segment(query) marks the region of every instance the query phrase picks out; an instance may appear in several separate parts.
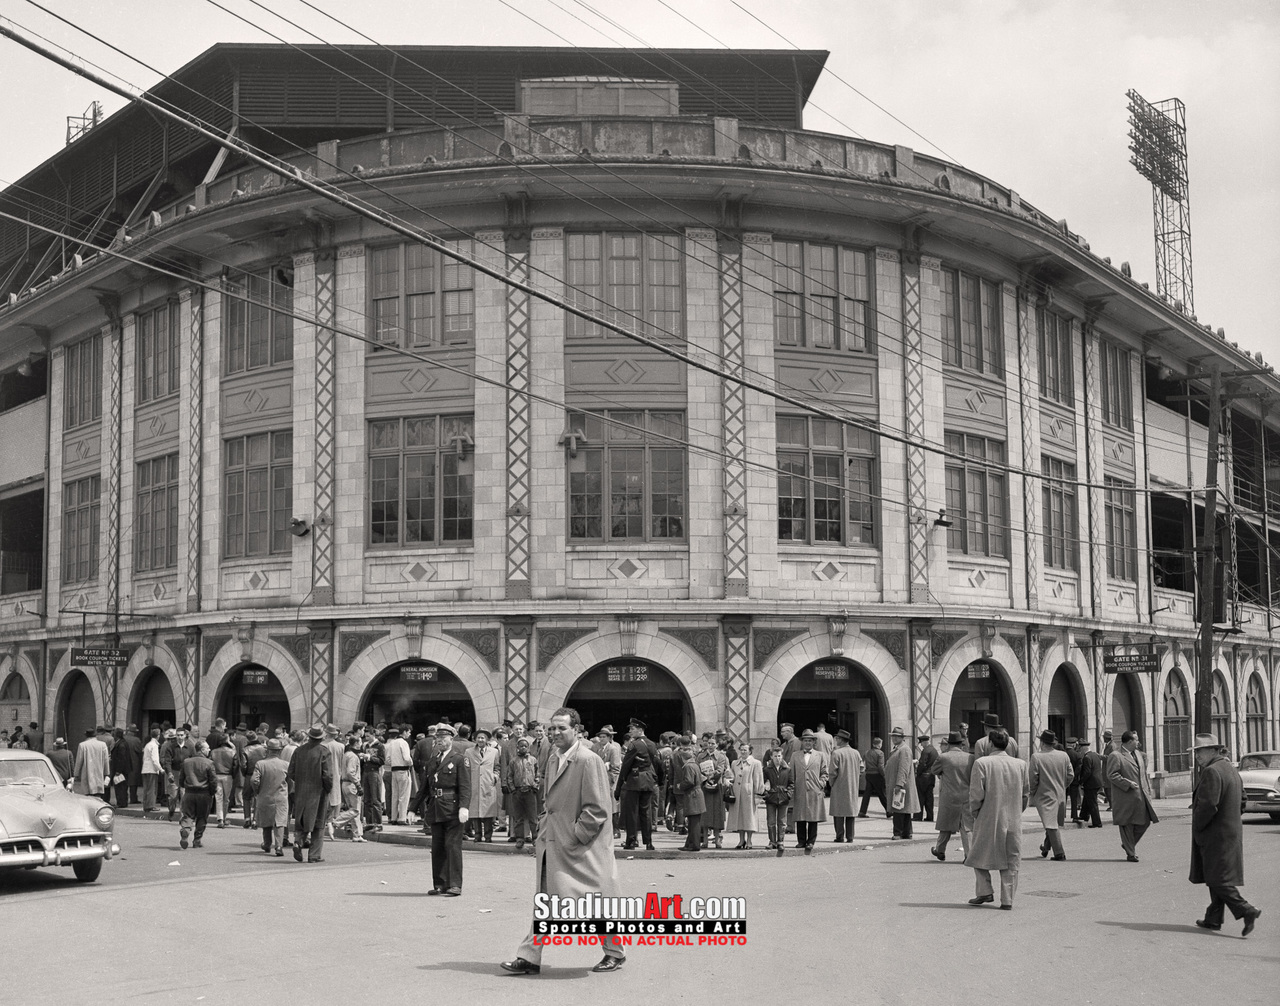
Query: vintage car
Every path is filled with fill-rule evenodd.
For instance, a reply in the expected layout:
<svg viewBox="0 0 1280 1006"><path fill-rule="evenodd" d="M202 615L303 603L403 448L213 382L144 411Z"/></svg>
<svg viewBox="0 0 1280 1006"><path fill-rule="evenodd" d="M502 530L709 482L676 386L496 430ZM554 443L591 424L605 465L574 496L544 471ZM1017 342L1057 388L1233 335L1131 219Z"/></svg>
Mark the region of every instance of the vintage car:
<svg viewBox="0 0 1280 1006"><path fill-rule="evenodd" d="M1280 821L1280 751L1262 751L1247 754L1240 759L1238 770L1241 777L1245 800L1244 814L1267 813L1273 821Z"/></svg>
<svg viewBox="0 0 1280 1006"><path fill-rule="evenodd" d="M9 869L71 866L78 881L91 882L99 876L103 862L120 853L113 835L114 809L101 800L68 792L55 768L47 757L35 751L2 749L0 753L0 874Z"/></svg>

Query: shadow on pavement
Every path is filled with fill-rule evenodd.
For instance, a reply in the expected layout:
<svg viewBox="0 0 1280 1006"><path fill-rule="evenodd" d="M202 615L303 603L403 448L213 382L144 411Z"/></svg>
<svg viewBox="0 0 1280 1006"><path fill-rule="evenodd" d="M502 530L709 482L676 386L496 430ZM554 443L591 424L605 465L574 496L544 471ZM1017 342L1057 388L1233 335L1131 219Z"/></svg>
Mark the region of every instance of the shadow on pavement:
<svg viewBox="0 0 1280 1006"><path fill-rule="evenodd" d="M426 891L419 892L350 892L345 896L360 897L414 898L424 898L430 894Z"/></svg>
<svg viewBox="0 0 1280 1006"><path fill-rule="evenodd" d="M1104 920L1097 920L1097 924L1112 927L1123 928L1138 932L1159 932L1186 933L1202 936L1217 935L1191 925L1139 922L1124 922Z"/></svg>
<svg viewBox="0 0 1280 1006"><path fill-rule="evenodd" d="M461 962L452 961L419 966L417 970L430 971L454 971L479 975L503 977L514 979L529 978L534 983L547 980L571 980L588 978L592 973L589 968L574 969L562 968L549 969L544 966L540 974L535 976L522 976L503 971L496 963L472 961Z"/></svg>
<svg viewBox="0 0 1280 1006"><path fill-rule="evenodd" d="M972 911L976 906L971 906L962 900L958 902L934 903L899 903L899 907L914 908L943 909L961 909Z"/></svg>

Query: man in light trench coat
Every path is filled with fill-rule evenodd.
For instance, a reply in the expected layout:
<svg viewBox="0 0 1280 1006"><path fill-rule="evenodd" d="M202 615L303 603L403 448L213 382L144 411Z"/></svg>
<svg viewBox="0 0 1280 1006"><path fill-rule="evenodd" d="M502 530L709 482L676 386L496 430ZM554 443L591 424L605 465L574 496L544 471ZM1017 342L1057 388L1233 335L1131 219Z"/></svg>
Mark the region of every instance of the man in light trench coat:
<svg viewBox="0 0 1280 1006"><path fill-rule="evenodd" d="M825 787L829 778L829 763L826 755L816 748L816 734L806 728L801 737L801 749L792 755L790 761L794 789L791 806L793 820L796 826L797 843L796 847L804 849L806 855L811 855L816 841L817 824L826 820Z"/></svg>
<svg viewBox="0 0 1280 1006"><path fill-rule="evenodd" d="M829 782L830 786L830 811L835 827L835 843L848 843L853 841L857 806L859 781L862 768L862 759L858 750L850 745L851 735L847 729L840 729L835 736L835 747L830 756Z"/></svg>
<svg viewBox="0 0 1280 1006"><path fill-rule="evenodd" d="M969 753L963 750L963 741L960 732L954 731L948 735L944 748L932 770L941 780L936 816L937 841L930 851L939 861L945 861L947 846L952 835L959 831L963 853L967 858L973 822L973 817L969 809L969 791L971 775Z"/></svg>
<svg viewBox="0 0 1280 1006"><path fill-rule="evenodd" d="M1054 861L1062 861L1067 858L1062 844L1059 823L1067 788L1074 778L1070 758L1067 754L1056 747L1056 733L1046 729L1041 735L1041 750L1032 755L1030 769L1031 798L1035 805L1046 833L1045 838L1039 849L1042 859L1052 851Z"/></svg>
<svg viewBox="0 0 1280 1006"><path fill-rule="evenodd" d="M553 749L548 761L543 783L543 808L535 844L535 863L538 892L571 899L598 893L604 898L619 898L616 864L612 844L612 791L607 768L599 756L576 736L581 717L574 709L560 708L551 718L549 733ZM532 923L513 960L500 963L504 970L518 975L539 974L544 936L535 935ZM617 935L603 938L604 956L592 971L611 972L620 969L626 957Z"/></svg>
<svg viewBox="0 0 1280 1006"><path fill-rule="evenodd" d="M974 869L976 877L976 895L968 903L977 906L994 902L991 870L1000 872L1000 908L1011 911L1020 864L1021 836L1021 814L1027 807L1030 788L1028 770L1025 763L1007 753L1008 735L1002 728L989 733L993 752L974 761L971 775L969 805L974 817L973 831L965 864Z"/></svg>

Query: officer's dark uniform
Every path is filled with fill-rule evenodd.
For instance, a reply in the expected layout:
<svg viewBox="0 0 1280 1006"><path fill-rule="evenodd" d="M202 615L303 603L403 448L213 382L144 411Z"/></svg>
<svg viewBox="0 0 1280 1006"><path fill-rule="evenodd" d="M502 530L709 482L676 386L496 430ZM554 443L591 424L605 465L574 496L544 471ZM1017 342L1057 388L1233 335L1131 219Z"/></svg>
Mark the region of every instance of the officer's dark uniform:
<svg viewBox="0 0 1280 1006"><path fill-rule="evenodd" d="M469 806L471 798L471 778L464 751L454 743L445 753L436 756L428 781L430 791L427 815L431 825L433 893L455 895L460 894L462 885L462 845L463 827L459 819L458 810Z"/></svg>

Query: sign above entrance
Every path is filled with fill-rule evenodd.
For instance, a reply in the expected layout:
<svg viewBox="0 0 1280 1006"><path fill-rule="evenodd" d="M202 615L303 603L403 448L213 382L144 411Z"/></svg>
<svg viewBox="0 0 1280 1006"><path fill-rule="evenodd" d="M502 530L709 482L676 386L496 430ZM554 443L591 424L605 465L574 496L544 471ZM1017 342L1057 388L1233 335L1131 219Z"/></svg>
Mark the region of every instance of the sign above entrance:
<svg viewBox="0 0 1280 1006"><path fill-rule="evenodd" d="M649 681L649 668L645 665L609 665L606 671L607 683L643 683Z"/></svg>
<svg viewBox="0 0 1280 1006"><path fill-rule="evenodd" d="M71 652L71 665L81 667L126 667L129 662L129 653L126 649L107 647L86 648L72 647Z"/></svg>
<svg viewBox="0 0 1280 1006"><path fill-rule="evenodd" d="M400 668L400 680L416 682L436 682L438 678L438 667L433 666L413 666Z"/></svg>
<svg viewBox="0 0 1280 1006"><path fill-rule="evenodd" d="M242 672L241 683L244 685L266 685L268 681L269 673L266 669L247 669Z"/></svg>
<svg viewBox="0 0 1280 1006"><path fill-rule="evenodd" d="M1114 674L1159 671L1159 655L1154 653L1122 654L1104 654L1103 659L1104 674Z"/></svg>
<svg viewBox="0 0 1280 1006"><path fill-rule="evenodd" d="M813 675L816 680L827 680L832 681L836 680L845 681L849 680L849 670L847 666L842 664L818 664L813 667Z"/></svg>
<svg viewBox="0 0 1280 1006"><path fill-rule="evenodd" d="M990 665L981 661L969 664L966 669L969 679L986 679L991 677Z"/></svg>

